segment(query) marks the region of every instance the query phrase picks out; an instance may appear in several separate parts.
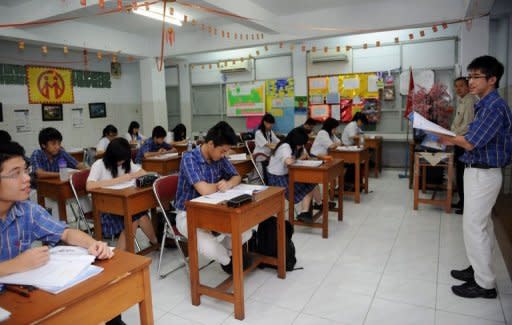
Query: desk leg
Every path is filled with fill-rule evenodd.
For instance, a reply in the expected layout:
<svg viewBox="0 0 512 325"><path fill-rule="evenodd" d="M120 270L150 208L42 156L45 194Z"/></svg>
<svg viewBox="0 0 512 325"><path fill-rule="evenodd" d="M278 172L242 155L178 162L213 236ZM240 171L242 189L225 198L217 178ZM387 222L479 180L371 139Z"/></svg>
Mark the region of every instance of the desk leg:
<svg viewBox="0 0 512 325"><path fill-rule="evenodd" d="M66 202L67 200L60 195L59 196L58 202L59 217L60 221L65 221L63 222L67 223Z"/></svg>
<svg viewBox="0 0 512 325"><path fill-rule="evenodd" d="M361 169L360 165L361 165L360 161L358 158L355 163L355 190L354 197L355 203L360 203L360 189Z"/></svg>
<svg viewBox="0 0 512 325"><path fill-rule="evenodd" d="M329 182L325 180L324 181L322 185L323 186L322 197L323 195L322 202L323 206L322 211L322 237L324 238L328 238L328 221L329 201L328 190Z"/></svg>
<svg viewBox="0 0 512 325"><path fill-rule="evenodd" d="M290 172L289 175L289 193L288 197L289 207L289 221L292 226L294 223L294 176L293 172Z"/></svg>
<svg viewBox="0 0 512 325"><path fill-rule="evenodd" d="M132 224L132 217L129 213L128 205L125 199L124 206L124 224L125 228L124 230L125 232L126 248L128 252L135 253L135 249L134 245L135 235Z"/></svg>
<svg viewBox="0 0 512 325"><path fill-rule="evenodd" d="M342 165L341 169L342 169L340 176L338 178L338 219L339 221L343 221L343 201L344 181L344 168Z"/></svg>
<svg viewBox="0 0 512 325"><path fill-rule="evenodd" d="M420 169L419 164L419 160L417 156L416 155L414 162L414 173L413 182L414 194L413 209L416 210L418 209L419 189L419 173Z"/></svg>
<svg viewBox="0 0 512 325"><path fill-rule="evenodd" d="M381 146L382 145L378 144L376 150L375 168L375 177L378 177L381 170L381 157L382 159L381 152Z"/></svg>
<svg viewBox="0 0 512 325"><path fill-rule="evenodd" d="M368 194L369 180L369 159L367 159L365 165L365 170L364 185L364 189L366 194Z"/></svg>
<svg viewBox="0 0 512 325"><path fill-rule="evenodd" d="M191 296L192 304L196 306L200 304L199 283L199 269L198 262L197 239L197 233L196 222L193 210L189 210L187 213L187 221L188 243L189 262L190 278L190 282Z"/></svg>
<svg viewBox="0 0 512 325"><path fill-rule="evenodd" d="M277 214L277 267L278 277L282 279L286 278L285 259L286 254L285 237L285 228L284 199L284 192L283 194L283 198L281 201L279 212Z"/></svg>
<svg viewBox="0 0 512 325"><path fill-rule="evenodd" d="M142 271L143 275L144 287L144 300L139 303L140 324L147 325L154 324L152 304L152 298L150 284L149 267L147 266Z"/></svg>
<svg viewBox="0 0 512 325"><path fill-rule="evenodd" d="M96 208L97 204L94 201L94 194L93 196L92 202L93 206L93 210L94 228L94 232L96 240L101 241L102 239L102 231L101 220L100 211Z"/></svg>
<svg viewBox="0 0 512 325"><path fill-rule="evenodd" d="M235 318L239 320L243 320L245 316L244 309L244 294L243 271L242 243L241 237L240 224L234 216L231 220L232 228L232 255L233 277L233 292L234 300Z"/></svg>

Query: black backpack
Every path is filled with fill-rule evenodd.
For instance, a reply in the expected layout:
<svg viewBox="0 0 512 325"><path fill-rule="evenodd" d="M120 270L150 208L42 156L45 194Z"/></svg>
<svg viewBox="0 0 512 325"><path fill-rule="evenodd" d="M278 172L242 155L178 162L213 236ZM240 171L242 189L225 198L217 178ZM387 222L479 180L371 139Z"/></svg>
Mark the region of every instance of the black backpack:
<svg viewBox="0 0 512 325"><path fill-rule="evenodd" d="M263 255L275 257L277 256L277 217L271 217L260 223L255 238L256 243L254 243L255 251ZM292 225L286 220L285 223L285 227L286 265L286 271L293 271L297 261L295 247L292 241L292 237L294 230ZM275 266L266 264L260 264L260 268L269 267L275 268ZM301 267L296 269L302 269Z"/></svg>

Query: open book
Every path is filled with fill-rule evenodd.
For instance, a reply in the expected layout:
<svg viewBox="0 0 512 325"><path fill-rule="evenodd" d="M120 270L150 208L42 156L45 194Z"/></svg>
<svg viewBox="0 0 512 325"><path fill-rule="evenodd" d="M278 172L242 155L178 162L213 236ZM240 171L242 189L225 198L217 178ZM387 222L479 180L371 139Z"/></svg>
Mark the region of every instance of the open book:
<svg viewBox="0 0 512 325"><path fill-rule="evenodd" d="M245 194L252 195L257 192L264 191L267 187L262 185L240 184L224 192L219 191L214 193L202 196L192 199L193 202L197 202L213 204L217 204L231 199L238 196Z"/></svg>
<svg viewBox="0 0 512 325"><path fill-rule="evenodd" d="M247 158L246 154L244 153L240 153L242 154L232 154L228 156L228 159L231 161L246 160Z"/></svg>
<svg viewBox="0 0 512 325"><path fill-rule="evenodd" d="M179 156L179 154L178 152L174 152L172 153L167 153L155 156L153 156L146 159L155 160L163 160Z"/></svg>
<svg viewBox="0 0 512 325"><path fill-rule="evenodd" d="M413 116L413 128L423 130L427 132L432 133L442 134L450 136L456 136L456 134L428 120L418 113L414 111Z"/></svg>

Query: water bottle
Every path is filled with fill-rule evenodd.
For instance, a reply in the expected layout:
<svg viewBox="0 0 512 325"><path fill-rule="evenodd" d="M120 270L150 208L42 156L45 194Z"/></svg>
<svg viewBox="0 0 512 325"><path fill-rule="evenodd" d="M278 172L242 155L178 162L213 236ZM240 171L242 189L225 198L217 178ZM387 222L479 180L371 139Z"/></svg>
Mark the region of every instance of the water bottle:
<svg viewBox="0 0 512 325"><path fill-rule="evenodd" d="M359 143L360 147L364 148L362 147L364 147L364 143L365 139L364 140L364 135L360 135L359 138Z"/></svg>
<svg viewBox="0 0 512 325"><path fill-rule="evenodd" d="M67 172L67 165L66 160L61 158L61 159L58 160L59 174L60 180L62 181L66 181L68 177Z"/></svg>
<svg viewBox="0 0 512 325"><path fill-rule="evenodd" d="M187 151L192 151L192 140L190 139L188 140Z"/></svg>

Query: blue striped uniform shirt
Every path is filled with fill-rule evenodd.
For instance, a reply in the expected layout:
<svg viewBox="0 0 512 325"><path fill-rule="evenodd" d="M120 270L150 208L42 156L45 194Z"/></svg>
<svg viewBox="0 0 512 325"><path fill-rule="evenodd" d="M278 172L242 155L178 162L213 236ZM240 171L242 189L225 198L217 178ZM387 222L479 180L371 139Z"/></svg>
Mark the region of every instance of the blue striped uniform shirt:
<svg viewBox="0 0 512 325"><path fill-rule="evenodd" d="M177 193L175 203L175 208L179 210L186 210L185 202L200 196L200 195L195 189L193 185L201 181L208 183L215 183L223 179L228 180L232 177L238 175L238 173L230 161L225 157L217 161L207 162L201 153L199 145L194 150L184 153L180 165Z"/></svg>
<svg viewBox="0 0 512 325"><path fill-rule="evenodd" d="M495 89L475 104L475 119L469 126L468 132L464 136L466 140L474 146L474 150L466 151L460 159L462 161L469 164L484 164L494 168L504 167L510 163L512 151L512 112L504 100L499 95Z"/></svg>
<svg viewBox="0 0 512 325"><path fill-rule="evenodd" d="M151 139L147 139L144 143L139 149L136 156L135 163L140 164L141 164L143 159L146 152L157 152L159 149L163 148L167 150L173 149L172 148L172 146L164 141L162 144L158 144L154 142L152 138Z"/></svg>
<svg viewBox="0 0 512 325"><path fill-rule="evenodd" d="M65 223L54 220L44 208L31 201L30 200L15 202L7 213L5 220L0 219L0 262L12 259L30 248L34 241L39 240L52 244L56 244L60 240L64 230L68 227Z"/></svg>
<svg viewBox="0 0 512 325"><path fill-rule="evenodd" d="M79 162L63 149L61 149L56 156L52 157L52 160L49 159L45 152L41 149L36 149L32 154L30 160L32 166L34 170L41 169L48 172L59 172L58 162L61 158L65 160L68 168L76 168Z"/></svg>

